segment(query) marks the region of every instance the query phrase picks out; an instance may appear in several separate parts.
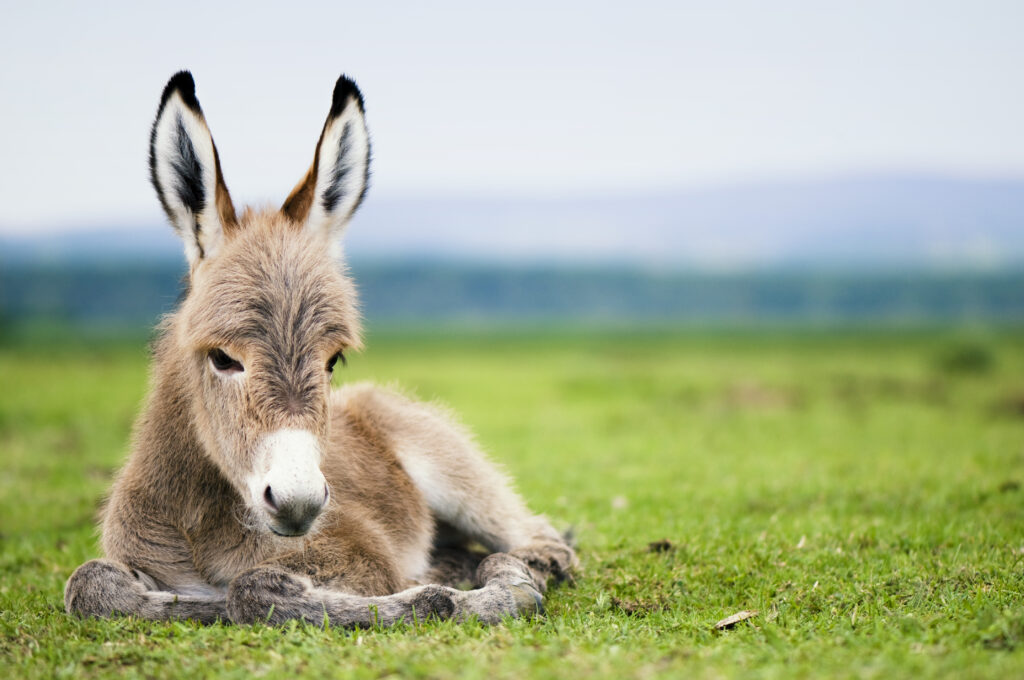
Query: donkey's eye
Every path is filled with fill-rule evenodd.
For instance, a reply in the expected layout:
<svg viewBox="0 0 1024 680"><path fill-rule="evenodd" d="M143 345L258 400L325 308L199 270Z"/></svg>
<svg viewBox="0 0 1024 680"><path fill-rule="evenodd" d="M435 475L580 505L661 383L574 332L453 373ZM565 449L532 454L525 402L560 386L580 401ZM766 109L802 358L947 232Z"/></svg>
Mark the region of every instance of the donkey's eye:
<svg viewBox="0 0 1024 680"><path fill-rule="evenodd" d="M328 372L332 372L337 362L340 360L343 366L347 364L345 357L343 353L339 351L330 358L327 363L326 369Z"/></svg>
<svg viewBox="0 0 1024 680"><path fill-rule="evenodd" d="M208 351L208 356L214 368L219 371L232 373L241 371L245 370L242 364L228 355L221 348L216 348Z"/></svg>

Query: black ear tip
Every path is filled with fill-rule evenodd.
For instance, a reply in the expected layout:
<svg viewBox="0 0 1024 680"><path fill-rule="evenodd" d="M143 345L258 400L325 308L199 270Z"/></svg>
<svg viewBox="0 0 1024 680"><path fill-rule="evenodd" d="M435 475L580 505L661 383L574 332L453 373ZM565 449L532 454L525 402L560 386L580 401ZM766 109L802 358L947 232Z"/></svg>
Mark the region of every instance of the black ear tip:
<svg viewBox="0 0 1024 680"><path fill-rule="evenodd" d="M194 94L195 89L195 85L193 77L190 71L186 70L181 70L172 76L168 83L168 88L176 89Z"/></svg>
<svg viewBox="0 0 1024 680"><path fill-rule="evenodd" d="M362 95L358 87L353 80L345 75L341 75L338 79L334 89L332 101L331 116L336 116L343 112L349 100L354 98L361 112L364 110L364 103Z"/></svg>
<svg viewBox="0 0 1024 680"><path fill-rule="evenodd" d="M176 92L179 93L186 106L199 112L200 108L195 93L195 83L192 74L187 70L182 70L173 75L166 85L161 98L161 109L171 95Z"/></svg>

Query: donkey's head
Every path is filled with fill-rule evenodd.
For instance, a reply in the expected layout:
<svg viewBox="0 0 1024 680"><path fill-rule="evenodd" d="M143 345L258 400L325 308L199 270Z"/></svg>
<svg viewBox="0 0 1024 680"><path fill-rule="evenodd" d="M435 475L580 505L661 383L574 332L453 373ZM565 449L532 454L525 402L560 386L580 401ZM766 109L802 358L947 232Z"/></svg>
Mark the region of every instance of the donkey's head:
<svg viewBox="0 0 1024 680"><path fill-rule="evenodd" d="M354 82L342 76L337 82L329 115L318 142L311 168L278 211L246 211L238 219L221 173L217 151L197 99L190 73L175 74L165 88L153 127L150 148L151 179L170 222L183 240L190 268L188 291L179 311L169 320L164 351L182 387L179 408L190 413L202 447L241 496L261 527L285 536L303 536L326 505L330 491L319 467L328 432L329 391L332 369L344 360L344 351L360 344L355 292L337 256L341 234L363 197L367 184L369 149L361 95Z"/></svg>

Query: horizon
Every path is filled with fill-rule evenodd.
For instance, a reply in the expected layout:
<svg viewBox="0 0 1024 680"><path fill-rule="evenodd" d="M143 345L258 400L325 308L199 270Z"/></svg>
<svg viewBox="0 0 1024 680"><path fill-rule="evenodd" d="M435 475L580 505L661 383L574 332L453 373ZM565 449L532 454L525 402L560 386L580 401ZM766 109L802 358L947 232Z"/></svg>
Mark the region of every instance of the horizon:
<svg viewBox="0 0 1024 680"><path fill-rule="evenodd" d="M1019 268L1024 262L1024 180L957 178L933 174L866 175L798 180L775 177L765 183L751 182L669 191L620 194L505 197L470 196L376 197L371 194L343 238L349 261L403 261L516 263L615 267L619 264L665 270L691 269L744 271L796 268L893 269L991 270ZM160 212L141 219L78 224L72 229L28 230L0 235L1 261L149 258L180 260L182 246Z"/></svg>

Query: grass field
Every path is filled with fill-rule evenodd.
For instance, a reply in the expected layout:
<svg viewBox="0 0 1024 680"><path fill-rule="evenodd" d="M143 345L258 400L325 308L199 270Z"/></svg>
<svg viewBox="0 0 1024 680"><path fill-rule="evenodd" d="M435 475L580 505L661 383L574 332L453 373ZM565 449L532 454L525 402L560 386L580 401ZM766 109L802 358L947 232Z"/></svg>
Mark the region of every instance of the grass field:
<svg viewBox="0 0 1024 680"><path fill-rule="evenodd" d="M550 592L546 617L491 628L435 622L389 630L350 631L303 625L281 627L77 620L62 612L62 586L76 565L98 554L93 514L125 452L130 426L145 390L145 344L7 343L0 348L0 677L184 676L287 677L310 675L515 678L536 677L1020 677L1024 675L1024 343L1023 332L654 331L639 333L578 331L554 333L377 333L337 379L394 380L424 398L443 400L457 410L494 457L513 474L530 505L577 532L582 568L577 584ZM729 630L715 630L715 622L744 609L759 613Z"/></svg>

